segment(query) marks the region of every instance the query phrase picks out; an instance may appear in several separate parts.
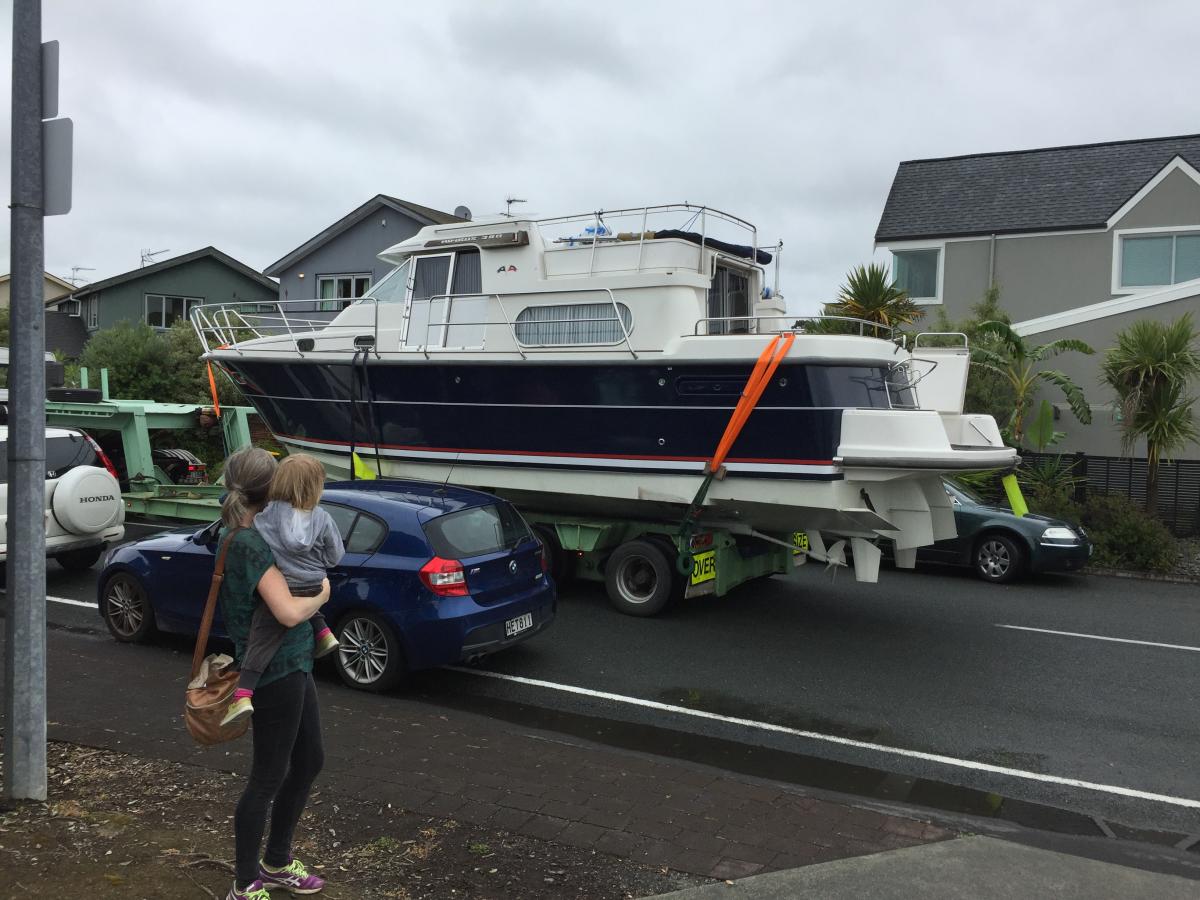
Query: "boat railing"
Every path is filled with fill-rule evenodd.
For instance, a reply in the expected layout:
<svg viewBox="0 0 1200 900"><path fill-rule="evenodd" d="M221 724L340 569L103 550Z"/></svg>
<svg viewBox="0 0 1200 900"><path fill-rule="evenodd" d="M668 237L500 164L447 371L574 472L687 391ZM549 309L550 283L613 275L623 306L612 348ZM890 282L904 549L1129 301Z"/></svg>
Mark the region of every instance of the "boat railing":
<svg viewBox="0 0 1200 900"><path fill-rule="evenodd" d="M255 352L287 352L302 355L315 349L314 338L347 336L358 350L366 349L378 358L385 334L395 336L398 352L422 352L428 358L431 351L473 349L445 346L448 329L502 327L510 333L515 351L525 358L529 350L578 351L595 351L599 345L578 343L556 344L521 342L517 328L521 324L548 326L557 324L616 322L620 339L603 345L621 349L635 359L639 357L632 345L630 326L621 313L621 305L611 288L563 288L558 290L520 294L526 300L543 296L600 294L612 309L613 316L578 319L544 319L522 324L510 316L505 303L506 294L440 294L403 303L404 314L396 327L380 327L379 303L402 305L396 301L379 301L369 297L355 299L355 305L371 305L373 313L370 324L360 321L339 323L334 320L340 311L326 311L315 307L323 301L312 299L251 304L241 303L199 305L190 310L190 320L206 352L226 348L242 353L241 343L264 338L284 338L287 342L280 346L257 346ZM453 318L454 301L492 299L502 318L471 321ZM426 321L423 342L413 341L409 333L413 304L428 304L430 311L437 302L442 302L441 319ZM433 329L441 329L441 340L435 344L429 339ZM313 313L329 313L329 317L308 315Z"/></svg>
<svg viewBox="0 0 1200 900"><path fill-rule="evenodd" d="M767 334L793 332L801 334L806 333L805 323L846 323L857 328L857 335L892 340L896 338L896 328L860 318L821 314L809 316L798 316L794 314L772 314L716 317L704 317L697 320L694 326L693 336L724 336L730 334L728 327L736 323L748 330L734 333ZM847 333L833 330L833 325L817 324L817 334L832 334ZM790 326L762 328L763 322L792 322ZM725 323L724 330L716 331L712 330L712 323Z"/></svg>
<svg viewBox="0 0 1200 900"><path fill-rule="evenodd" d="M637 238L638 254L635 272L641 273L647 235L660 230L659 219L670 216L689 215L685 222L670 222L673 230L696 230L701 236L697 272L704 274L705 257L703 251L709 238L717 238L716 234L710 234L710 223L725 223L754 249L758 249L756 226L732 214L711 207L686 203L676 203L587 212L559 217L531 220L531 224L538 228L545 243L568 242L591 250L587 276L594 275L596 253L599 246L616 241L621 222ZM577 235L559 234L548 238L548 232L558 231L570 225L583 225L589 230Z"/></svg>

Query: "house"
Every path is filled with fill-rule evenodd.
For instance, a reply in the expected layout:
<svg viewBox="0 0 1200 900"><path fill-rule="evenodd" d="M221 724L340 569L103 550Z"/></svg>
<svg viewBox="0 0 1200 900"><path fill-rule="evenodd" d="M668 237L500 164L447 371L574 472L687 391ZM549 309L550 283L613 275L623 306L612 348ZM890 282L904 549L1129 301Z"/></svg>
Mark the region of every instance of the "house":
<svg viewBox="0 0 1200 900"><path fill-rule="evenodd" d="M73 288L72 283L44 271L43 278L43 299L48 302L69 293ZM11 274L0 275L0 308L8 308L10 304L11 288Z"/></svg>
<svg viewBox="0 0 1200 900"><path fill-rule="evenodd" d="M80 317L48 309L45 313L45 350L67 360L74 360L80 356L87 341L88 333Z"/></svg>
<svg viewBox="0 0 1200 900"><path fill-rule="evenodd" d="M205 248L76 288L68 295L48 302L47 308L81 317L88 334L122 321L143 322L157 329L166 328L185 317L196 305L237 302L254 303L275 303L278 299L278 284L223 252L210 246Z"/></svg>
<svg viewBox="0 0 1200 900"><path fill-rule="evenodd" d="M280 279L280 300L316 300L316 310L339 311L352 299L361 296L393 267L378 260L378 254L388 247L405 240L427 225L464 221L460 217L386 195L378 194L265 269L265 274Z"/></svg>
<svg viewBox="0 0 1200 900"><path fill-rule="evenodd" d="M1059 402L1057 429L1068 433L1060 449L1106 455L1121 454L1120 433L1110 391L1099 380L1103 351L1115 344L1115 334L1140 318L1170 321L1191 310L1200 324L1200 135L1193 135L909 161L900 163L875 235L876 247L891 251L894 278L918 303L943 308L952 320L965 318L991 284L999 287L1002 304L1018 332L1038 344L1068 336L1083 340L1099 351L1092 357L1069 353L1055 358L1052 365L1077 381L1092 403L1093 425L1080 426ZM1180 458L1200 458L1200 446L1193 445Z"/></svg>

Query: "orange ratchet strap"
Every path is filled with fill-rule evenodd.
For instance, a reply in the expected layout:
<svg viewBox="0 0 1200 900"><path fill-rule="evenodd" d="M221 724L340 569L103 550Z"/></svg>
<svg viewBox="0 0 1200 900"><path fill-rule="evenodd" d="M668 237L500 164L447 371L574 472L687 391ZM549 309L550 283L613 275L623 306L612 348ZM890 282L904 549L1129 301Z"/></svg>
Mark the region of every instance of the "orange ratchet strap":
<svg viewBox="0 0 1200 900"><path fill-rule="evenodd" d="M747 420L759 401L779 364L789 351L796 337L795 332L785 335L776 335L760 355L716 450L714 455L706 467L706 474L718 473Z"/></svg>

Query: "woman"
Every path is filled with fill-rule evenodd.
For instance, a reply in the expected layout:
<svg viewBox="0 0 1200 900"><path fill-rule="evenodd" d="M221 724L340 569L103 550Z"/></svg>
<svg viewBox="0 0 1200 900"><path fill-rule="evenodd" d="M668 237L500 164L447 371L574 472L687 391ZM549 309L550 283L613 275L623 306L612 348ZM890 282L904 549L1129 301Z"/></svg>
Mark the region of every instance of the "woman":
<svg viewBox="0 0 1200 900"><path fill-rule="evenodd" d="M237 658L242 660L255 608L263 602L276 619L290 629L257 685L253 723L253 760L249 780L234 812L236 878L226 900L269 900L268 888L278 887L296 894L318 894L325 881L307 871L303 863L291 856L292 836L324 758L318 703L311 673L314 643L308 620L330 597L327 578L318 596L293 597L264 540L252 527L255 514L264 508L277 464L273 456L261 448L246 448L231 455L225 467L226 496L221 511L226 531L241 526L230 543L219 600L226 629L235 645ZM259 856L269 806L271 817L265 852Z"/></svg>

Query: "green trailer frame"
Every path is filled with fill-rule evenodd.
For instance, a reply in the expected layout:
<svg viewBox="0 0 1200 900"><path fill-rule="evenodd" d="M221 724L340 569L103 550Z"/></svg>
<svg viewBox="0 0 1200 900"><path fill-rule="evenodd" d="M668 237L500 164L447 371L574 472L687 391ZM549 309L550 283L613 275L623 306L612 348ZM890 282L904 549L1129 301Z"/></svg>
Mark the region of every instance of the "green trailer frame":
<svg viewBox="0 0 1200 900"><path fill-rule="evenodd" d="M97 402L47 400L46 421L50 426L82 429L86 432L117 432L121 438L130 487L123 495L127 513L209 522L219 517L223 485L175 485L153 461L150 432L154 430L185 430L197 427L201 415L212 407L198 404L168 404L142 400L115 399L109 398L107 370L100 370L101 399ZM251 407L221 406L220 420L227 455L252 443L248 417L256 412ZM88 370L82 369L80 375L81 388L89 388Z"/></svg>

